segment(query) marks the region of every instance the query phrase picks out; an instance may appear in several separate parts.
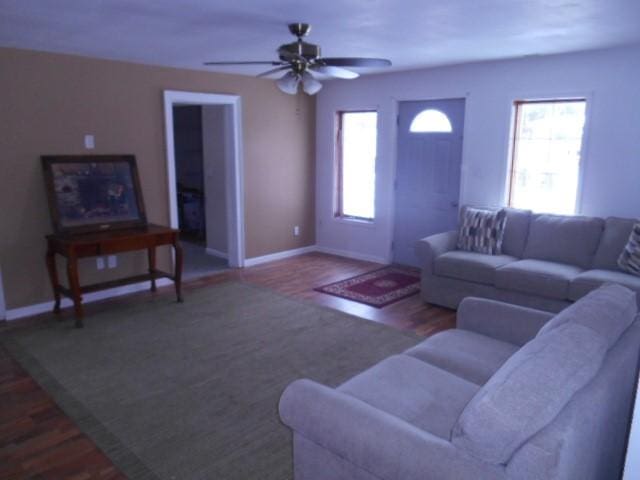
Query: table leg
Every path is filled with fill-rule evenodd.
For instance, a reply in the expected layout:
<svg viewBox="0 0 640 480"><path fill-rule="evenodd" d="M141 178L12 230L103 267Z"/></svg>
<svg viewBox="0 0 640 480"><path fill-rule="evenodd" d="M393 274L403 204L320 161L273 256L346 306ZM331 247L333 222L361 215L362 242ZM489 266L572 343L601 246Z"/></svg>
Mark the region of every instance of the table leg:
<svg viewBox="0 0 640 480"><path fill-rule="evenodd" d="M59 289L59 283L56 264L55 259L55 252L48 249L46 255L46 263L54 296L54 306L53 311L56 315L60 313L60 307L61 297ZM60 320L59 316L57 320Z"/></svg>
<svg viewBox="0 0 640 480"><path fill-rule="evenodd" d="M72 255L67 260L67 271L69 286L71 292L74 305L75 321L75 328L83 328L83 315L82 300L79 281L77 262L77 258Z"/></svg>
<svg viewBox="0 0 640 480"><path fill-rule="evenodd" d="M148 248L148 260L149 274L152 275L151 284L151 291L156 293L156 281L155 277L156 263L156 251L155 246Z"/></svg>
<svg viewBox="0 0 640 480"><path fill-rule="evenodd" d="M174 249L175 253L175 265L174 280L176 293L178 302L183 302L181 287L182 287L181 283L183 266L183 250L181 245L178 239L176 239L173 244Z"/></svg>

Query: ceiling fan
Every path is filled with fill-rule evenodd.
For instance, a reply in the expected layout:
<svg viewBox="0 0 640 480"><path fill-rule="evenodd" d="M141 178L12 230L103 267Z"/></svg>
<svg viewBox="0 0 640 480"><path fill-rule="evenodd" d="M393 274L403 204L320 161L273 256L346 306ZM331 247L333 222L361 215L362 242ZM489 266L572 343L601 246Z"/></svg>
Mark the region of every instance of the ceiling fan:
<svg viewBox="0 0 640 480"><path fill-rule="evenodd" d="M311 25L304 23L293 23L288 25L289 31L298 38L294 42L282 45L277 50L279 61L259 61L205 62L204 65L269 65L277 67L257 75L263 78L281 72L287 72L275 82L282 92L294 95L297 93L299 84L302 84L304 92L310 95L317 93L323 86L316 77L330 77L344 79L354 79L360 75L345 67L353 68L364 67L383 67L392 65L388 59L347 57L343 58L322 58L320 46L302 41L302 39L311 31Z"/></svg>

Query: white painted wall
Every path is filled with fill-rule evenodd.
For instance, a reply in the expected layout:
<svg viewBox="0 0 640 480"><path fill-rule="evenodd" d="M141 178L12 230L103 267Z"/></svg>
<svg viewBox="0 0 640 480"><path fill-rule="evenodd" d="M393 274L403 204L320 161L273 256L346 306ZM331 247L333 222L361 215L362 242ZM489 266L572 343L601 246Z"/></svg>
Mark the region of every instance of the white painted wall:
<svg viewBox="0 0 640 480"><path fill-rule="evenodd" d="M635 404L631 428L629 442L627 447L626 462L624 472L623 480L632 480L640 478L640 380L637 387Z"/></svg>
<svg viewBox="0 0 640 480"><path fill-rule="evenodd" d="M352 81L326 81L317 101L316 144L317 185L316 198L317 244L324 249L350 252L384 261L389 259L393 222L393 181L395 169L396 113L398 100L467 97L460 204L499 205L504 203L507 171L512 102L517 98L537 98L580 95L589 96L589 104L586 146L583 156L584 174L579 210L581 214L603 216L613 215L640 217L640 82L640 45L629 47L580 53L471 64L369 76ZM373 108L379 111L376 199L376 222L372 225L353 224L333 217L334 120L336 111Z"/></svg>
<svg viewBox="0 0 640 480"><path fill-rule="evenodd" d="M230 152L227 143L227 118L230 114L229 107L221 105L206 105L202 107L203 155L206 227L207 248L214 252L221 254L227 254L227 238L228 234L227 223L226 182L226 174L225 163Z"/></svg>

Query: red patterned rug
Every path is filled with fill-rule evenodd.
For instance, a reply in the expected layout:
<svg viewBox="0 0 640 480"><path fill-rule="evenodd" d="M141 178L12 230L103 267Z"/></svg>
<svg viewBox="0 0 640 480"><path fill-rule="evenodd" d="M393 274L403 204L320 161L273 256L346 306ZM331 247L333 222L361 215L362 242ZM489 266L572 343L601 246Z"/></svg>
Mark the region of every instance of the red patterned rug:
<svg viewBox="0 0 640 480"><path fill-rule="evenodd" d="M313 290L380 308L418 293L420 289L420 273L416 271L395 267L383 267L383 268L320 287Z"/></svg>

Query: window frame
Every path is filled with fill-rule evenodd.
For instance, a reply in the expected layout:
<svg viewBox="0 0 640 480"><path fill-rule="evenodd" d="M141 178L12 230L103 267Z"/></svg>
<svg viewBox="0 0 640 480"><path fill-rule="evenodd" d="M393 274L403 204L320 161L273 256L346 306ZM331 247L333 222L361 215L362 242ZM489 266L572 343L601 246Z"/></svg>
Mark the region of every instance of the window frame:
<svg viewBox="0 0 640 480"><path fill-rule="evenodd" d="M518 107L523 104L584 102L585 106L585 116L581 141L575 204L574 212L569 215L580 215L582 211L583 189L583 181L588 157L587 152L589 126L590 124L590 115L592 103L592 92L579 92L568 95L557 95L545 97L534 97L520 96L512 99L511 103L510 132L507 153L508 162L506 176L505 188L506 192L504 197L506 206L513 208L512 202L515 172L515 161L517 136L520 119ZM539 211L532 209L535 213L549 213L547 212Z"/></svg>
<svg viewBox="0 0 640 480"><path fill-rule="evenodd" d="M374 216L371 218L360 217L351 215L345 215L343 211L343 118L344 114L360 113L376 113L376 153L374 169L377 173L378 146L379 114L378 108L362 108L364 109L336 110L334 122L335 127L334 148L333 214L333 219L337 221L341 221L358 224L365 226L372 225L376 220L375 198L376 198L377 185L374 184Z"/></svg>

